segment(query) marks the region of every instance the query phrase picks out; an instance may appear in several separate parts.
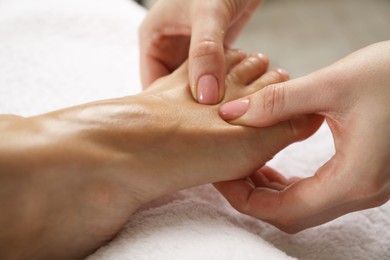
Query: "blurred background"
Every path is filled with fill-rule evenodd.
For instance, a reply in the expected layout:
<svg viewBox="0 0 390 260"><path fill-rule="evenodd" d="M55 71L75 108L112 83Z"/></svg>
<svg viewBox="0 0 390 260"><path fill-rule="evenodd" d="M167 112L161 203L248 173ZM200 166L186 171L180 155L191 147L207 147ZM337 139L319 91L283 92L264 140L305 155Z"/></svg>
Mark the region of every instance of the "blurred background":
<svg viewBox="0 0 390 260"><path fill-rule="evenodd" d="M390 40L390 0L269 0L265 0L262 6L256 12L236 42L235 46L249 53L254 52L261 52L267 55L271 61L271 66L281 67L289 71L292 78L303 75L330 64L356 50L373 43L385 40ZM144 0L143 2L147 8L152 7L155 0Z"/></svg>

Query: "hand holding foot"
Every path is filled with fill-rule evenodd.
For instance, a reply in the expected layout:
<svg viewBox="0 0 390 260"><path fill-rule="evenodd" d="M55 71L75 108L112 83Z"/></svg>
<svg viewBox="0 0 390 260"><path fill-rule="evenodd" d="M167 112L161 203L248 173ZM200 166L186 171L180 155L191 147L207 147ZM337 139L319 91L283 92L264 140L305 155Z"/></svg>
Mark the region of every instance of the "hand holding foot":
<svg viewBox="0 0 390 260"><path fill-rule="evenodd" d="M351 55L328 67L304 77L286 82L271 85L245 98L222 105L220 112L221 116L235 125L265 127L288 119L298 115L314 113L325 116L333 134L336 150L336 154L310 178L289 181L271 169L265 169L253 175L251 182L237 181L218 184L218 188L234 207L240 211L271 223L283 230L292 233L321 224L353 211L361 210L381 205L390 199L390 112L390 40L370 46ZM244 99L249 105L244 109L234 110Z"/></svg>
<svg viewBox="0 0 390 260"><path fill-rule="evenodd" d="M0 126L2 140L0 144L1 208L0 222L2 229L0 236L0 254L2 259L12 258L47 259L62 258L71 259L84 257L114 237L135 210L141 205L167 193L189 187L207 183L241 178L251 174L285 146L311 135L320 124L305 117L262 129L230 125L218 116L218 106L205 106L194 102L188 88L187 63L172 74L159 80L150 88L139 95L91 103L30 118L3 116ZM268 61L264 56L254 55L246 58L238 52L230 52L225 62L229 72L226 77L227 92L224 100L228 101L253 93L266 85L283 81L287 76L275 70L267 72Z"/></svg>
<svg viewBox="0 0 390 260"><path fill-rule="evenodd" d="M222 100L225 89L224 85L226 73L224 61L224 48L231 45L256 8L262 0L226 0L222 1L186 0L160 0L153 7L143 22L140 29L141 75L144 88L148 87L153 81L174 71L189 57L189 70L190 86L194 99L203 104L215 104Z"/></svg>

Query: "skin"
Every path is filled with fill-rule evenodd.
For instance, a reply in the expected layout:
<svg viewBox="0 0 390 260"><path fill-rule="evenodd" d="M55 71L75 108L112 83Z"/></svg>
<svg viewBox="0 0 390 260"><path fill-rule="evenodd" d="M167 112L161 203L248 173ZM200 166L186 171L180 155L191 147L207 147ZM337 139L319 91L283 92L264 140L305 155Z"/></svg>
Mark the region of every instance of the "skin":
<svg viewBox="0 0 390 260"><path fill-rule="evenodd" d="M389 169L383 163L389 160L388 143L388 109L385 105L384 97L388 98L389 62L385 56L372 49L388 51L383 43L356 53L329 67L302 78L283 84L273 85L250 97L249 112L237 120L233 120L240 111L236 110L229 114L221 109L221 117L233 124L260 127L264 127L289 119L293 116L312 113L325 116L334 136L337 154L316 173L314 177L294 183L273 170L266 168L247 179L216 185L235 208L242 212L266 221L289 233L293 233L324 223L347 213L381 205L389 199L388 184ZM189 56L189 73L191 93L198 102L204 104L214 104L223 98L225 90L224 84L225 70L222 54L225 46L232 44L245 24L261 1L219 0L202 1L160 0L149 13L143 23L140 31L142 80L145 87L158 78L171 72ZM217 80L200 81L203 75L212 75ZM364 147L369 156L358 155L359 147ZM362 114L366 115L365 124L356 121ZM374 130L371 123L375 123L383 131ZM373 59L364 58L364 53ZM321 196L317 195L317 191L321 191Z"/></svg>
<svg viewBox="0 0 390 260"><path fill-rule="evenodd" d="M202 104L216 104L224 98L226 69L224 61L224 54L225 46L230 46L234 41L261 1L257 0L185 0L159 0L148 13L140 28L140 42L141 76L144 89L157 79L169 74L181 65L185 60L189 59L189 75L190 87L193 97ZM200 81L200 77L209 75L215 78L215 83Z"/></svg>
<svg viewBox="0 0 390 260"><path fill-rule="evenodd" d="M231 125L220 118L218 114L219 106L203 106L194 101L188 89L188 65L185 64L172 74L157 81L147 90L135 96L99 101L29 118L3 115L0 121L1 140L0 145L0 209L4 214L0 214L0 259L80 259L90 254L113 238L139 206L170 192L206 183L236 179L250 175L267 162L276 153L291 143L306 138L316 131L323 119L317 117L301 117L262 129ZM268 60L262 55L253 55L246 58L238 52L228 52L226 63L229 72L225 83L227 87L225 102L253 93L267 85L287 80L287 75L276 70L267 72Z"/></svg>
<svg viewBox="0 0 390 260"><path fill-rule="evenodd" d="M329 221L348 213L382 205L390 199L390 112L390 41L385 41L364 48L325 68L303 77L283 83L272 84L245 98L249 101L247 109L242 111L241 115L228 113L232 103L222 105L220 115L234 125L266 127L301 114L316 114L324 116L332 132L336 151L335 155L310 178L288 180L272 169L267 168L251 177L257 181L251 183L241 180L216 184L219 190L235 208L244 213L266 221L289 233L294 233ZM263 177L259 178L260 173Z"/></svg>

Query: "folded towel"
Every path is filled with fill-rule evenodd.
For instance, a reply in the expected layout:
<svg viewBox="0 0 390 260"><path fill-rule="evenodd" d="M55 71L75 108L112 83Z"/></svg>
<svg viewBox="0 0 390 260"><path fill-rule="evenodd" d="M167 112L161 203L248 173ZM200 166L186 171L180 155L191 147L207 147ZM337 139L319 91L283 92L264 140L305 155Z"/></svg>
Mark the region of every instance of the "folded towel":
<svg viewBox="0 0 390 260"><path fill-rule="evenodd" d="M134 94L140 91L139 77L137 28L145 12L133 2L121 0L0 0L0 113L11 113L28 116L68 106L95 100ZM117 237L107 245L88 258L93 260L100 259L295 259L390 259L390 205L347 215L332 222L294 235L288 235L265 223L237 213L209 184L172 194L150 203L135 213ZM307 176L311 174L334 153L331 136L328 128L324 125L317 134L305 142L291 146L273 160L270 164L290 176L297 174Z"/></svg>

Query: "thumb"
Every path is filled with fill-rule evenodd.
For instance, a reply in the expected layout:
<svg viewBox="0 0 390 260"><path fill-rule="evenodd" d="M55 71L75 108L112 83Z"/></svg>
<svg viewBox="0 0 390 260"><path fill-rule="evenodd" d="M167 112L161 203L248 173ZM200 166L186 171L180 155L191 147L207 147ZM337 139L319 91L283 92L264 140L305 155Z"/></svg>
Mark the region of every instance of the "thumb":
<svg viewBox="0 0 390 260"><path fill-rule="evenodd" d="M281 121L284 121L298 115L306 114L319 113L323 114L337 110L339 105L340 93L337 78L324 71L319 71L307 76L281 83L270 85L247 97L237 100L229 102L221 106L220 111L220 116L231 123L235 124L260 127L269 126Z"/></svg>
<svg viewBox="0 0 390 260"><path fill-rule="evenodd" d="M229 26L240 12L244 12L248 1L238 0L231 0L229 1L194 1L195 8L192 8L191 17L192 32L189 56L189 75L191 86L191 91L193 96L199 103L206 104L215 104L219 102L224 95L224 84L226 72L224 53L224 40Z"/></svg>
<svg viewBox="0 0 390 260"><path fill-rule="evenodd" d="M259 183L257 173L251 176L251 181L245 179L216 183L215 186L234 208L243 213L252 216L270 223L282 230L289 233L295 233L307 228L319 225L329 221L349 212L354 211L359 209L359 207L346 207L348 190L345 183L349 183L345 175L335 173L340 170L335 165L335 160L331 160L320 168L315 175L307 178L301 179L281 189L279 188L275 189L270 187L270 183Z"/></svg>

